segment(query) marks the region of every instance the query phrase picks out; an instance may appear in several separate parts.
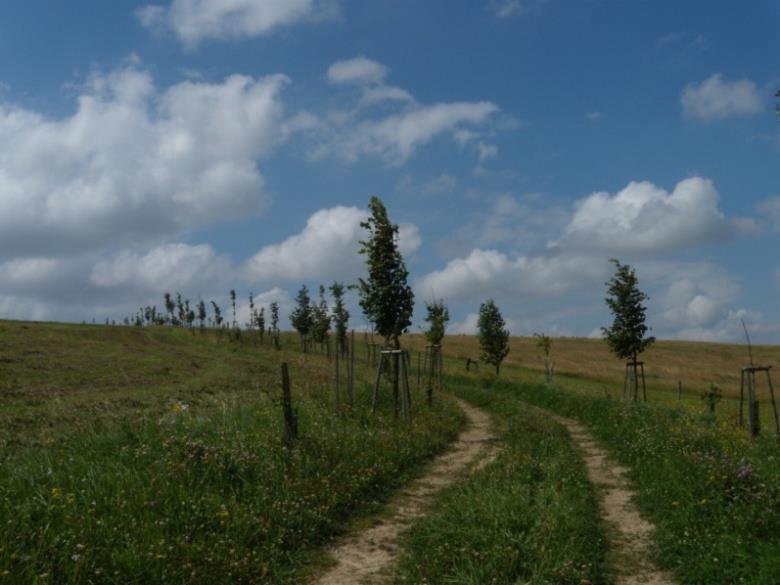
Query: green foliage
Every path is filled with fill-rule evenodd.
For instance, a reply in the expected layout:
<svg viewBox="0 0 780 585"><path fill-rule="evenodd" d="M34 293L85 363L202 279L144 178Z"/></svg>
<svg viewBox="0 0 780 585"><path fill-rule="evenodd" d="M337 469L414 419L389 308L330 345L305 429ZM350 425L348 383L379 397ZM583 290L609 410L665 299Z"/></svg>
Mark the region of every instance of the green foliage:
<svg viewBox="0 0 780 585"><path fill-rule="evenodd" d="M275 301L270 304L271 324L272 333L276 336L279 332L278 324L279 322L279 307L278 302Z"/></svg>
<svg viewBox="0 0 780 585"><path fill-rule="evenodd" d="M296 306L290 315L290 321L295 330L299 333L301 337L305 339L311 331L314 324L314 318L312 312L311 301L308 288L303 284L296 297Z"/></svg>
<svg viewBox="0 0 780 585"><path fill-rule="evenodd" d="M604 571L605 540L600 528L599 508L578 450L572 446L565 429L518 399L507 385L489 383L485 388L475 379L449 379L447 388L460 397L488 410L494 418L496 428L502 429L500 450L494 461L446 491L438 499L431 514L414 524L399 566L397 582L413 584L433 583L486 584L494 583L555 584L578 585L583 583L608 584Z"/></svg>
<svg viewBox="0 0 780 585"><path fill-rule="evenodd" d="M197 311L198 309L197 317L200 323L200 327L202 330L205 326L205 322L207 318L207 311L205 303L203 300L199 300Z"/></svg>
<svg viewBox="0 0 780 585"><path fill-rule="evenodd" d="M236 293L234 289L231 289L229 294L230 294L231 303L232 307L232 326L235 330L238 326L236 318Z"/></svg>
<svg viewBox="0 0 780 585"><path fill-rule="evenodd" d="M613 353L621 359L629 359L636 361L637 356L656 340L653 336L645 337L649 329L646 324L646 308L643 304L649 297L638 288L638 281L635 271L631 266L622 264L617 259L611 259L616 267L616 272L612 279L606 284L608 288L606 302L614 317L613 324L607 328L602 328L603 335Z"/></svg>
<svg viewBox="0 0 780 585"><path fill-rule="evenodd" d="M549 358L551 353L552 343L552 339L548 335L541 333L534 333L534 336L537 340L536 344L539 349L544 353L545 358Z"/></svg>
<svg viewBox="0 0 780 585"><path fill-rule="evenodd" d="M330 288L334 300L333 313L333 321L337 345L343 354L347 346L347 332L350 315L346 308L344 299L345 289L344 284L334 281Z"/></svg>
<svg viewBox="0 0 780 585"><path fill-rule="evenodd" d="M505 327L505 322L494 300L490 299L480 306L478 319L479 339L481 350L481 360L495 366L496 376L500 371L500 365L509 352L509 332Z"/></svg>
<svg viewBox="0 0 780 585"><path fill-rule="evenodd" d="M438 299L426 304L427 315L424 320L429 323L429 327L425 334L426 340L433 345L440 345L446 331L446 326L450 318L448 308L442 299Z"/></svg>
<svg viewBox="0 0 780 585"><path fill-rule="evenodd" d="M220 328L223 322L223 319L220 307L216 303L216 302L212 300L211 303L213 309L214 317L214 323L215 327Z"/></svg>
<svg viewBox="0 0 780 585"><path fill-rule="evenodd" d="M325 289L323 285L319 286L319 300L317 304L312 304L312 337L315 342L320 343L327 341L331 326L331 318L327 302L325 298Z"/></svg>
<svg viewBox="0 0 780 585"><path fill-rule="evenodd" d="M717 405L722 399L722 393L719 387L712 382L709 389L701 395L702 400L704 401L708 408L709 412L714 414Z"/></svg>
<svg viewBox="0 0 780 585"><path fill-rule="evenodd" d="M360 279L358 287L361 307L368 320L374 327L375 331L385 338L386 342L393 347L400 347L399 337L410 327L414 304L414 297L412 289L407 283L408 273L402 256L398 248L398 226L390 222L384 205L379 198L373 196L368 204L372 215L360 226L368 231L368 238L360 242L361 246L359 252L367 257L368 280Z"/></svg>

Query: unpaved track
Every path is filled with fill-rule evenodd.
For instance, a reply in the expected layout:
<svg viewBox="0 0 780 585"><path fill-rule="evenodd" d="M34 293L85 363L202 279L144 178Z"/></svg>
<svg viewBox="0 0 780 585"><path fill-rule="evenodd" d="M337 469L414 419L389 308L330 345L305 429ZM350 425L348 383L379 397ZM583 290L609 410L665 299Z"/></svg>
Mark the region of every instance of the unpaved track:
<svg viewBox="0 0 780 585"><path fill-rule="evenodd" d="M491 443L494 438L490 417L483 411L461 400L456 400L467 416L468 426L460 434L449 450L435 459L425 474L413 482L389 501L388 510L377 524L358 533L348 536L328 551L337 564L313 581L313 585L357 585L382 583L397 556L399 537L410 525L413 520L424 515L427 507L439 491L462 477L465 471L474 464L482 466L494 456L495 451Z"/></svg>
<svg viewBox="0 0 780 585"><path fill-rule="evenodd" d="M658 569L650 558L653 525L642 518L632 500L634 493L626 476L627 470L610 460L607 452L600 447L584 426L574 420L549 413L557 422L566 427L573 441L583 452L589 479L596 487L600 501L601 514L608 526L609 561L616 575L616 585L675 585L675 580L671 575Z"/></svg>

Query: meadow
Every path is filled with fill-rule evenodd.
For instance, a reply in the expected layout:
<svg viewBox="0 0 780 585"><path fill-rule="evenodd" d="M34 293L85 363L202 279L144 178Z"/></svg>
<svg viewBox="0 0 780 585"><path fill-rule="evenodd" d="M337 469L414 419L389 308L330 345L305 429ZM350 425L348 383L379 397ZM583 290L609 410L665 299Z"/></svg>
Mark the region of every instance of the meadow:
<svg viewBox="0 0 780 585"><path fill-rule="evenodd" d="M0 322L0 445L0 579L29 583L199 583L232 582L297 583L322 560L319 546L360 516L374 511L408 476L451 441L463 422L462 413L448 402L440 402L432 409L415 406L411 425L393 420L386 393L376 415L369 412L369 369L357 367L355 407L341 416L335 416L332 366L323 356L300 354L292 337L284 338L282 352L258 345L246 334L239 343L221 334L166 327L142 328ZM291 451L283 446L278 364L290 363L294 404L299 413L300 439Z"/></svg>
<svg viewBox="0 0 780 585"><path fill-rule="evenodd" d="M332 362L316 352L303 355L294 335L284 334L280 351L244 332L238 341L225 332L169 327L127 327L1 322L0 338L0 582L47 583L258 583L301 583L329 562L322 550L333 538L382 513L384 502L451 442L464 423L463 414L443 395L429 409L412 373L413 409L411 425L393 419L389 388L384 386L377 414L369 406L374 374L358 334L355 407L336 414ZM649 404L630 405L622 400L622 366L595 340L554 339L555 383L543 384L543 361L534 339L515 338L498 380L490 367L466 372L465 359L479 354L475 337L449 336L444 341L445 389L492 414L498 436L498 457L446 490L405 538L394 578L398 583L462 583L605 584L615 581L607 550L608 532L599 516L596 494L564 429L532 405L580 420L630 473L642 513L656 525L655 560L685 584L775 583L780 560L780 466L777 441L768 427L757 440L735 425L732 385L744 360L742 346L660 342L647 354ZM279 371L282 361L290 365L294 405L299 411L300 437L293 450L283 447ZM728 394L712 418L699 393L714 379ZM404 339L414 364L424 339L412 334ZM771 363L779 348L754 347L755 360ZM676 396L676 378L696 364L685 384L682 400Z"/></svg>

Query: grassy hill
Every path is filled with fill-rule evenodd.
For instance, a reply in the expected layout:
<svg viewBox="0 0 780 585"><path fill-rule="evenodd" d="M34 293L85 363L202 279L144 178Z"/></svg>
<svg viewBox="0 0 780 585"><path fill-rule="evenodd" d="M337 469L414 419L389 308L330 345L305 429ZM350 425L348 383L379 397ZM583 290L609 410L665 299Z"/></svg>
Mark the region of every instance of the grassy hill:
<svg viewBox="0 0 780 585"><path fill-rule="evenodd" d="M170 328L142 328L11 322L0 322L0 518L0 577L26 583L194 583L239 582L298 583L317 561L321 544L359 514L372 510L411 473L450 442L462 424L462 413L450 403L441 400L430 410L417 395L411 425L392 420L385 390L377 415L370 413L370 371L362 364L357 370L355 407L335 415L333 365L324 356L300 354L292 337L284 340L282 352L259 344L245 334L239 343L222 334ZM284 360L290 364L294 405L299 414L300 439L292 451L283 447L278 365Z"/></svg>

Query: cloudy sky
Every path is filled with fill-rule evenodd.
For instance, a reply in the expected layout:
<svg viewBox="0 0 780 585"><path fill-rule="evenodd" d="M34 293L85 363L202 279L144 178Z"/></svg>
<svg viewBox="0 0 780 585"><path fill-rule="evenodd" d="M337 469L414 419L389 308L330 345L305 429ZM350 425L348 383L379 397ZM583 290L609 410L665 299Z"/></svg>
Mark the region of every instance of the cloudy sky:
<svg viewBox="0 0 780 585"><path fill-rule="evenodd" d="M0 8L0 318L86 321L122 318L141 305L160 303L165 290L226 305L228 289L287 307L301 283L354 282L364 270L356 249L369 196L380 195L397 224L418 299L415 330L421 321L424 300L441 297L450 304L455 332L473 332L478 304L493 296L516 334L592 335L609 320L603 298L612 256L635 265L649 295L649 321L658 337L711 340L738 340L743 317L758 340L780 343L780 127L773 95L780 86L777 33L780 26L780 4L775 1L626 2L622 0L180 0L76 0L5 0ZM366 325L352 298L355 327Z"/></svg>

